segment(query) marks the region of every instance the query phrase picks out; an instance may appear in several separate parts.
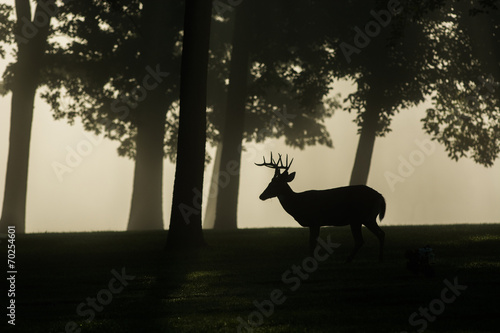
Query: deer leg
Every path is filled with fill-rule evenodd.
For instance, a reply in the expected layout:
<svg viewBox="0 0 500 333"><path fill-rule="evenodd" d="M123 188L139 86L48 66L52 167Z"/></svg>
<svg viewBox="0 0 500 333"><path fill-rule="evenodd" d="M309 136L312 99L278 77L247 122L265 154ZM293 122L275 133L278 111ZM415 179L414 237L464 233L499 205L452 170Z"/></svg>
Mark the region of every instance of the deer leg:
<svg viewBox="0 0 500 333"><path fill-rule="evenodd" d="M356 223L351 223L350 226L351 226L351 230L354 240L354 247L351 253L348 257L346 261L346 263L347 263L351 262L358 251L362 246L364 242L362 235L361 226L363 225Z"/></svg>
<svg viewBox="0 0 500 333"><path fill-rule="evenodd" d="M309 227L310 231L309 244L310 255L313 255L317 245L317 240L319 236L320 228L320 226L311 226Z"/></svg>
<svg viewBox="0 0 500 333"><path fill-rule="evenodd" d="M383 251L385 236L385 232L377 225L376 220L372 222L364 225L378 238L379 242L379 261L382 262L383 260Z"/></svg>

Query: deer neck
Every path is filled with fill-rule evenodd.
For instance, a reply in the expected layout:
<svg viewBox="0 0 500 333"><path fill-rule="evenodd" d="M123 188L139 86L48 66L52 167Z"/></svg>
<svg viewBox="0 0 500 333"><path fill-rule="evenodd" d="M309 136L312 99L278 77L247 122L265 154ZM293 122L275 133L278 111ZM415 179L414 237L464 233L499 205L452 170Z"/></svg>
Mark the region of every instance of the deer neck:
<svg viewBox="0 0 500 333"><path fill-rule="evenodd" d="M278 196L278 198L281 204L285 211L291 215L294 216L294 208L296 208L297 207L296 202L296 193L292 190L288 184L287 184L285 189Z"/></svg>

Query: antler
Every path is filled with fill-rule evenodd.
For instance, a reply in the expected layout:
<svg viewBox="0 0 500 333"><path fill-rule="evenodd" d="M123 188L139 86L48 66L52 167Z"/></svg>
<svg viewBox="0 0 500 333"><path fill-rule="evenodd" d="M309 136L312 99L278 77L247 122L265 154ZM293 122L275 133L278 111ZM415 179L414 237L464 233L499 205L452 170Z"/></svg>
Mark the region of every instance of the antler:
<svg viewBox="0 0 500 333"><path fill-rule="evenodd" d="M271 160L268 164L267 162L266 164L265 157L263 157L263 163L260 164L254 163L258 166L264 166L275 169L277 171L280 169L285 169L285 171L288 171L293 161L293 157L289 164L288 161L288 155L286 155L286 162L284 166L283 163L281 154L277 154L279 155L279 157L278 161L274 162L272 155L272 151L271 154Z"/></svg>

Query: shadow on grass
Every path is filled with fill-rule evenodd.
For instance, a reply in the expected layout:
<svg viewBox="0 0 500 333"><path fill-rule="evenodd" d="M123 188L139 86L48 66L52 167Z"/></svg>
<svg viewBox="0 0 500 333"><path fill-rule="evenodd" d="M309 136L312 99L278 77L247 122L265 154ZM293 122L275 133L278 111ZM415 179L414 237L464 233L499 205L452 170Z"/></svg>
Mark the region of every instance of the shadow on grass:
<svg viewBox="0 0 500 333"><path fill-rule="evenodd" d="M124 332L159 331L160 324L155 319L169 314L163 312L162 301L182 286L186 276L197 261L197 253L166 254L162 247L166 239L167 232L136 232L130 233L108 232L97 233L35 234L20 235L17 239L17 263L18 269L16 297L17 308L15 332L79 332ZM113 271L118 275L135 276L122 287ZM112 288L119 292L101 292L110 288L110 282L113 278Z"/></svg>
<svg viewBox="0 0 500 333"><path fill-rule="evenodd" d="M342 244L328 259L320 263L294 291L282 275L294 265L301 265L307 256L308 229L257 229L221 232L205 231L205 237L210 246L197 252L166 253L163 249L168 232L52 234L20 235L18 239L17 323L15 332L65 332L65 324L74 320L82 332L235 332L239 324L238 316L248 323L258 317L250 315L259 310L255 303L264 304L274 290L280 289L287 300L266 310L256 332L332 332L386 332L415 331L408 318L414 312L440 295L444 279L452 280L455 276L469 287L456 302L448 306L435 322L430 323L427 332L463 331L474 332L495 331L493 296L499 292L500 279L497 273L500 260L494 254L500 245L500 225L480 226L387 227L386 263L377 263L377 239L364 231L366 243L351 265L342 264L354 244L348 228L325 228L320 236ZM88 322L76 312L78 305L97 295L113 277L111 270L122 271L136 277ZM417 248L430 243L436 254L436 276L430 279L412 275L405 269L405 249Z"/></svg>

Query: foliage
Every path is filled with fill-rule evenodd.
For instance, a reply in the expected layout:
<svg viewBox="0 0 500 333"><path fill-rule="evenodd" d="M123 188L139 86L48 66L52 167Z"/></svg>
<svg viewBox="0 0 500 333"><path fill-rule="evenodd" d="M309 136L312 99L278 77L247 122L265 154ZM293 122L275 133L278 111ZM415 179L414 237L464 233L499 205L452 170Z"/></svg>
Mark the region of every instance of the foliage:
<svg viewBox="0 0 500 333"><path fill-rule="evenodd" d="M147 90L144 85L144 79L154 71L168 72L168 76L160 78L165 81L170 104L165 131L165 154L173 159L175 155L177 127L177 109L174 103L178 97L179 68L182 34L182 2L176 2L169 17L168 43L171 47L159 61L163 67L150 68L140 63L146 48L155 47L148 44L148 38L142 34L140 23L142 5L139 0L104 1L86 0L68 2L58 11L56 27L53 31L51 49L47 58L43 82L47 88L41 96L51 105L55 119L67 119L70 124L74 123L75 119L80 118L86 130L99 134L103 133L110 139L120 141L119 154L134 158L135 154L135 141L138 106Z"/></svg>
<svg viewBox="0 0 500 333"><path fill-rule="evenodd" d="M4 44L8 44L12 43L13 39L12 31L14 30L14 22L12 18L13 10L12 6L5 4L0 4L0 57L3 58L5 57L5 48Z"/></svg>
<svg viewBox="0 0 500 333"><path fill-rule="evenodd" d="M5 46L12 43L14 39L12 32L14 29L14 22L12 18L13 12L13 7L6 4L0 4L0 57L4 58L6 53ZM0 96L3 96L9 92L8 85L5 81L0 80Z"/></svg>
<svg viewBox="0 0 500 333"><path fill-rule="evenodd" d="M360 131L367 117L366 107L369 100L379 109L375 135L382 136L389 132L392 118L400 110L422 103L431 90L429 83L433 81L434 69L437 65L437 59L432 55L437 47L436 42L432 40L428 28L432 26L434 18L422 13L424 7L430 11L431 5L417 5L412 1L397 2L394 13L388 9L388 1L356 1L331 4L326 12L335 15L335 26L327 32L326 41L328 48L333 50L335 56L329 66L336 77L352 80L358 89L344 100L348 103L346 110L357 114L355 121ZM325 14L319 18L332 22L334 18ZM347 44L358 50L350 53L345 49ZM372 31L370 37L366 31ZM362 33L367 37L363 41Z"/></svg>
<svg viewBox="0 0 500 333"><path fill-rule="evenodd" d="M303 148L307 145L321 144L331 147L332 143L324 124L325 119L332 116L335 109L340 107L339 103L324 103L323 99L331 89L332 75L324 67L325 58L329 57L328 51L316 45L316 40L311 40L307 27L307 20L303 16L307 7L302 1L281 1L267 2L262 0L253 2L247 6L245 12L250 22L260 22L252 25L248 33L250 37L247 42L250 49L250 74L246 108L244 135L244 140L260 142L268 138L276 138L285 137L285 143L293 147ZM218 82L227 82L228 74L227 70L232 47L229 36L212 40L225 40L219 48L212 47L211 52L219 61L217 70ZM214 36L219 36L221 32L232 31L233 17L229 15L225 17L217 17L214 27ZM210 117L216 128L221 128L225 100L216 105ZM227 86L222 86L219 90L219 97L225 96Z"/></svg>
<svg viewBox="0 0 500 333"><path fill-rule="evenodd" d="M261 142L268 136L277 137L285 136L285 144L303 149L307 145L322 144L332 148L332 142L324 123L325 119L331 117L336 109L340 108L337 94L328 101L324 100L330 91L334 77L325 65L331 57L331 53L323 47L321 39L315 37L310 25L314 14L308 4L298 1L290 5L289 1L272 2L257 2L254 6L252 21L261 23L253 26L253 37L250 42L252 46L252 57L251 80L249 88L250 94L247 107L246 128L246 139Z"/></svg>
<svg viewBox="0 0 500 333"><path fill-rule="evenodd" d="M480 1L469 4L451 4L447 7L449 22L447 28L433 30L435 39L440 39L444 54L438 55L446 60L437 72L440 78L434 83L435 91L433 95L434 107L427 110L426 116L422 119L424 128L434 139L443 144L450 158L457 160L463 157L468 157L485 166L492 166L500 151L500 90L499 86L500 76L499 58L500 44L499 33L500 13L493 3Z"/></svg>
<svg viewBox="0 0 500 333"><path fill-rule="evenodd" d="M319 0L312 3L319 7L314 11L325 13L316 17L316 26L325 26L324 20L335 23L327 33L326 40L328 48L332 49L335 55L329 65L336 77L349 79L355 82L357 90L345 99L349 103L346 110L357 113L356 121L360 131L366 119L367 101L371 98L380 110L375 134L381 136L390 131L390 121L397 111L417 105L431 96L435 106L428 110L423 122L425 131L444 146L452 159L468 156L487 167L492 165L500 150L498 97L499 93L496 82L500 82L500 41L498 0L464 2L451 0L400 1L399 13L392 15L385 28L376 17L387 10L387 1L361 1L326 3ZM345 42L355 45L355 38L359 38L358 30L366 33L369 22L378 22L380 29L369 38L367 42L347 59L340 45Z"/></svg>
<svg viewBox="0 0 500 333"><path fill-rule="evenodd" d="M135 158L135 143L137 112L134 96L147 72L140 64L141 49L144 38L140 28L141 5L139 0L104 1L86 0L65 3L58 12L42 82L47 87L41 96L51 105L55 119L66 119L71 125L79 118L85 129L120 142L118 154ZM269 70L254 74L247 108L248 118L245 138L260 141L268 137L285 137L288 144L302 148L307 144L321 143L331 147L331 141L322 120L332 115L334 111L322 105L322 98L327 92L331 78L325 71L317 73L312 60L308 63L296 55L291 58L273 60L275 49L263 45L272 40L263 29L254 34L255 50L266 50L264 65L268 64ZM214 16L213 25L214 34L211 43L209 78L209 102L207 137L210 143L220 139L219 134L222 122L221 112L224 108L227 85L230 44L231 20ZM175 159L177 140L178 105L183 2L176 2L169 17L169 43L171 47L165 54L168 74L167 93L170 105L167 115L167 123L165 133L165 155ZM282 69L288 66L301 67L301 75L286 75ZM285 111L294 116L292 125L281 122L279 114L284 115ZM268 26L276 24L270 14L266 17ZM287 34L284 21L281 34ZM258 67L260 62L257 58L254 67ZM273 11L278 11L281 7L275 6Z"/></svg>
<svg viewBox="0 0 500 333"><path fill-rule="evenodd" d="M491 166L499 154L498 93L495 82L500 82L498 61L500 52L498 1L488 0L465 2L450 0L400 1L401 12L391 17L391 21L347 62L340 45L344 42L354 44L355 28L364 29L369 22L375 20L373 14L387 9L387 0L341 2L320 0L290 2L283 0L270 3L260 0L253 3L249 12L252 22L260 22L252 26L250 77L244 136L246 140L260 142L268 138L285 137L286 144L303 149L307 145L321 144L331 147L332 143L323 121L341 107L338 94L328 103L323 99L331 91L333 78L344 78L355 82L357 90L345 99L347 111L356 113L356 122L361 130L366 118L366 102L374 95L380 111L376 131L380 137L390 132L391 119L398 111L418 104L430 95L434 104L423 120L424 130L445 147L451 158L471 157L478 163ZM46 88L42 95L51 106L56 119L81 120L86 130L120 141L119 154L134 158L137 106L133 99L147 72L139 62L144 40L140 28L141 4L139 0L102 1L84 0L64 2L57 15L42 79ZM219 140L227 89L231 46L232 18L215 15L212 23L213 35L211 42L208 94L208 140L213 143ZM174 159L177 136L180 54L182 42L182 2L172 2L172 12L168 19L170 52L165 52L169 103L165 133L165 154ZM3 3L0 7L0 41L13 42L11 8ZM3 93L10 85L12 69L10 65L4 75ZM0 45L0 55L6 53Z"/></svg>

